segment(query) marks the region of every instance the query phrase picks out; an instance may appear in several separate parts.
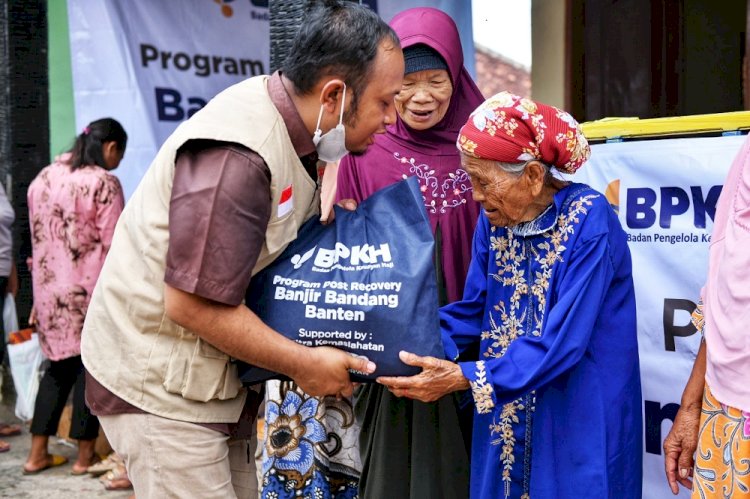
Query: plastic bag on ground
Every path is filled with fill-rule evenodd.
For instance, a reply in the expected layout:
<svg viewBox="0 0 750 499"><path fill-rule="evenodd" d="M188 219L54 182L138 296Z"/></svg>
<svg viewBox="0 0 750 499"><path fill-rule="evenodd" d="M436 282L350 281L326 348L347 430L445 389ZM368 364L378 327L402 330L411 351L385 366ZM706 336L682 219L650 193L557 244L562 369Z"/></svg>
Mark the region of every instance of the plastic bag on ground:
<svg viewBox="0 0 750 499"><path fill-rule="evenodd" d="M45 358L42 352L37 333L33 333L28 340L7 345L8 354L11 372L17 396L16 400L15 415L24 422L32 419L40 380L42 374L40 368Z"/></svg>

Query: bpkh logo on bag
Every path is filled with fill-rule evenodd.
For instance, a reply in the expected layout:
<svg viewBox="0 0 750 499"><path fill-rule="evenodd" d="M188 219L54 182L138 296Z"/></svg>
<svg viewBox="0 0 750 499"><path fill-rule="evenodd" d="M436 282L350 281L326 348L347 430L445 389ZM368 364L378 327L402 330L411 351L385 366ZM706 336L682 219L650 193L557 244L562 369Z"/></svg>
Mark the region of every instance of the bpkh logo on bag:
<svg viewBox="0 0 750 499"><path fill-rule="evenodd" d="M294 254L290 260L295 269L299 269L314 255L312 271L319 272L329 272L334 269L346 271L355 271L382 268L393 268L393 263L389 243L383 243L378 245L364 244L349 247L337 241L333 249L314 247L303 254Z"/></svg>

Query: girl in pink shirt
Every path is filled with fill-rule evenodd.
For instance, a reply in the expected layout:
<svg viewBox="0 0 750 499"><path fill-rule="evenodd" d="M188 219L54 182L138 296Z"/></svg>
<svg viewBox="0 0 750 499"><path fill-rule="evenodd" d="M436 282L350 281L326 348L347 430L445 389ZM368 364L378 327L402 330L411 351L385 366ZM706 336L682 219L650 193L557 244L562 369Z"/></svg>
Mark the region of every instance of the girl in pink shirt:
<svg viewBox="0 0 750 499"><path fill-rule="evenodd" d="M70 392L74 389L72 422L69 437L79 440L78 458L72 469L73 474L84 474L95 458L94 445L99 429L98 421L84 404L84 371L80 355L80 336L89 300L111 242L116 223L124 205L124 198L119 180L109 172L118 166L125 152L127 134L115 119L105 118L90 123L77 138L72 149L41 171L30 185L27 193L32 242L32 278L34 301L31 323L35 323L43 353L52 361L40 382L31 428L32 444L29 456L23 468L24 474L32 474L66 462L65 457L48 454L48 437L56 433L61 414Z"/></svg>

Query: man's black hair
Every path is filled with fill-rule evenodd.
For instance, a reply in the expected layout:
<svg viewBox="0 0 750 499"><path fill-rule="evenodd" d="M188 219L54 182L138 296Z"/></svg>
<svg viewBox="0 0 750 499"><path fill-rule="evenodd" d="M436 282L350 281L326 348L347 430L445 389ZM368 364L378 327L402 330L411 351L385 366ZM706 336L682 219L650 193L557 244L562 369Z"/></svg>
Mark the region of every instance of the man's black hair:
<svg viewBox="0 0 750 499"><path fill-rule="evenodd" d="M335 75L343 79L352 95L351 109L346 113L352 115L356 110L359 99L370 78L372 66L379 46L384 39L390 41L396 48L400 47L398 36L378 15L366 6L346 0L316 0L311 2L301 26L292 44L289 55L281 66L281 71L293 83L298 94L303 95L311 91L317 82L324 76Z"/></svg>

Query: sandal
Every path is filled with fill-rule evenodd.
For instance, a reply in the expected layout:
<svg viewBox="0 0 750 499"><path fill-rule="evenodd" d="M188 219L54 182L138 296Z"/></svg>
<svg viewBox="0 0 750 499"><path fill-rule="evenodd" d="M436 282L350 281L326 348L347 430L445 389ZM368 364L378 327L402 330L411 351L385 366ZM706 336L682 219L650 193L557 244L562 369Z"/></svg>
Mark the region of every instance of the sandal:
<svg viewBox="0 0 750 499"><path fill-rule="evenodd" d="M88 473L94 476L99 476L108 472L115 469L118 465L122 463L122 458L114 452L112 452L103 460L88 467L87 470Z"/></svg>
<svg viewBox="0 0 750 499"><path fill-rule="evenodd" d="M14 436L18 435L22 433L22 427L17 424L8 424L4 423L0 425L0 437L7 437Z"/></svg>
<svg viewBox="0 0 750 499"><path fill-rule="evenodd" d="M127 471L124 463L119 463L115 468L107 472L98 478L103 483L114 480L124 477L127 477Z"/></svg>
<svg viewBox="0 0 750 499"><path fill-rule="evenodd" d="M53 454L48 456L46 464L42 467L37 469L27 469L24 465L22 473L24 475L34 475L51 468L60 466L65 464L69 461L66 457L59 455L55 455Z"/></svg>

